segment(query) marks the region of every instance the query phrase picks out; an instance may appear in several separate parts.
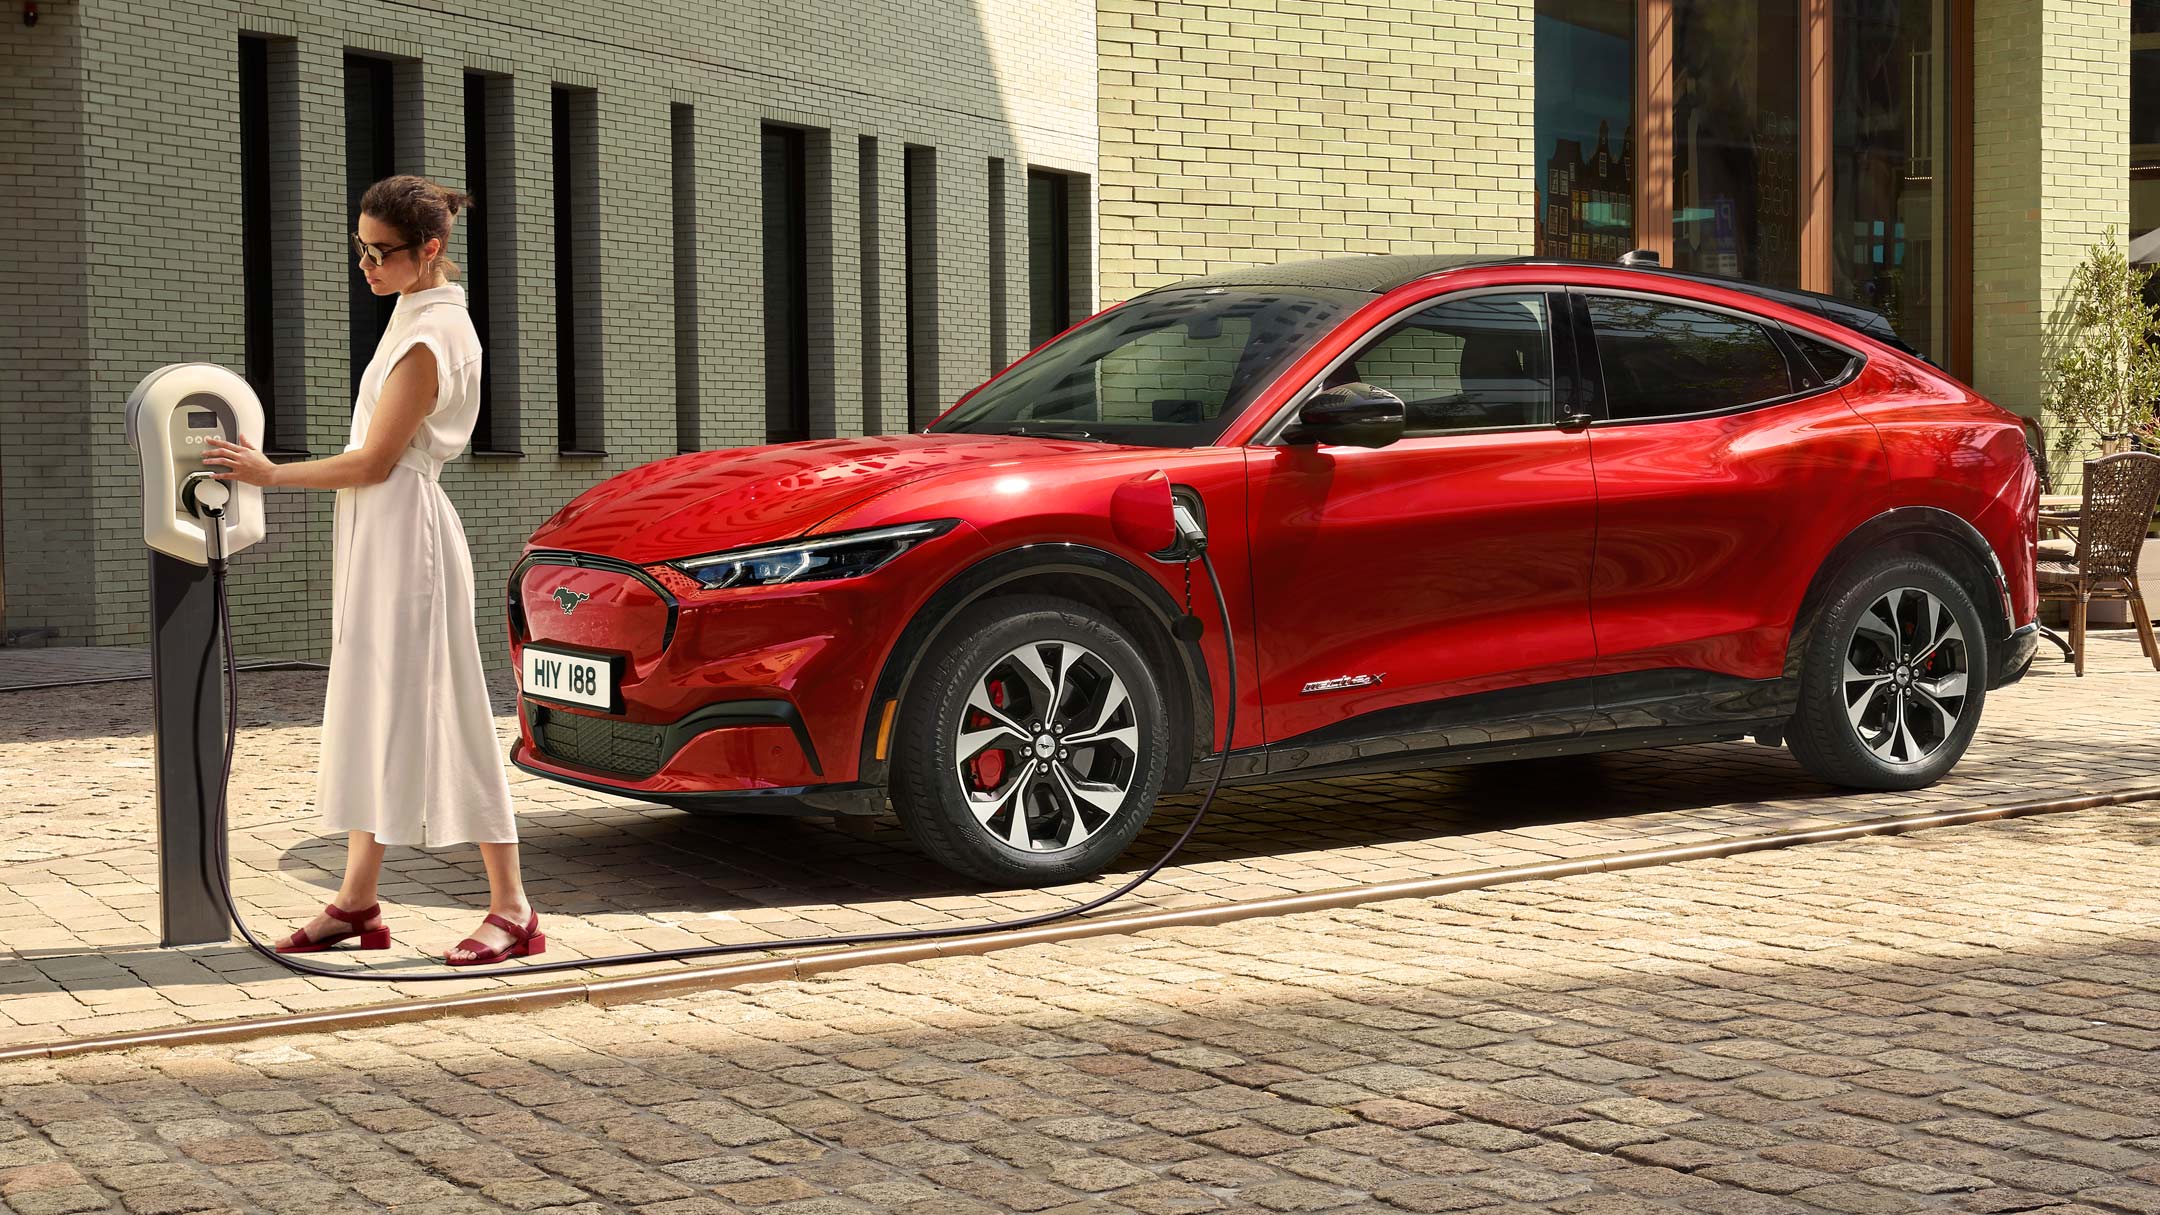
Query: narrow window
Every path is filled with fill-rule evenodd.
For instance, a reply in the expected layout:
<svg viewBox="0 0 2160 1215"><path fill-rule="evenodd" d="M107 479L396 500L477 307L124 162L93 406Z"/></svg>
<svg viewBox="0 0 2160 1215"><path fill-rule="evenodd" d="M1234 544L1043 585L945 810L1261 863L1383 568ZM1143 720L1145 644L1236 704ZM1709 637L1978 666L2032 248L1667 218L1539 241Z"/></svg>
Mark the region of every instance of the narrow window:
<svg viewBox="0 0 2160 1215"><path fill-rule="evenodd" d="M242 219L242 252L245 376L261 401L265 417L264 451L282 451L296 436L283 435L277 389L277 353L273 262L269 63L269 44L264 38L241 35L238 46Z"/></svg>
<svg viewBox="0 0 2160 1215"><path fill-rule="evenodd" d="M988 213L987 217L989 254L988 275L990 323L990 374L994 375L1005 367L1010 359L1007 335L1007 241L1005 160L991 157L988 162Z"/></svg>
<svg viewBox="0 0 2160 1215"><path fill-rule="evenodd" d="M695 161L696 138L694 106L678 103L670 106L671 136L675 399L678 452L701 450L700 428L698 275L697 179Z"/></svg>
<svg viewBox="0 0 2160 1215"><path fill-rule="evenodd" d="M763 247L765 344L766 442L775 444L809 437L809 297L807 231L808 207L806 140L803 130L766 125L762 129Z"/></svg>
<svg viewBox="0 0 2160 1215"><path fill-rule="evenodd" d="M554 261L556 296L557 414L558 448L563 454L601 455L598 419L598 302L591 292L592 260L597 251L597 189L596 94L590 89L555 86L551 92L551 157L555 230Z"/></svg>
<svg viewBox="0 0 2160 1215"><path fill-rule="evenodd" d="M861 136L858 145L859 229L859 264L862 307L861 342L862 388L862 428L865 435L882 433L882 301L880 289L881 272L879 148L875 137Z"/></svg>
<svg viewBox="0 0 2160 1215"><path fill-rule="evenodd" d="M463 268L470 316L483 351L479 411L473 441L475 451L506 452L515 451L514 420L505 419L497 400L497 364L502 354L495 348L498 264L493 246L498 224L508 221L506 198L498 196L491 167L498 149L490 135L500 123L507 100L507 80L467 71L464 80L465 189L475 200L474 206L457 219L465 239Z"/></svg>
<svg viewBox="0 0 2160 1215"><path fill-rule="evenodd" d="M938 319L936 180L935 150L911 145L905 149L903 169L903 201L906 355L906 397L910 429L920 429L942 411L938 383L937 329Z"/></svg>
<svg viewBox="0 0 2160 1215"><path fill-rule="evenodd" d="M1072 259L1069 212L1071 203L1070 179L1062 174L1032 169L1029 174L1030 344L1037 347L1070 326L1073 320L1071 271Z"/></svg>
<svg viewBox="0 0 2160 1215"><path fill-rule="evenodd" d="M347 224L356 224L361 201L370 184L396 173L397 155L396 110L392 65L389 60L348 52L344 58L344 83L347 187L348 191ZM395 306L394 296L376 297L358 267L357 258L349 256L349 344L351 389L357 399L359 384Z"/></svg>

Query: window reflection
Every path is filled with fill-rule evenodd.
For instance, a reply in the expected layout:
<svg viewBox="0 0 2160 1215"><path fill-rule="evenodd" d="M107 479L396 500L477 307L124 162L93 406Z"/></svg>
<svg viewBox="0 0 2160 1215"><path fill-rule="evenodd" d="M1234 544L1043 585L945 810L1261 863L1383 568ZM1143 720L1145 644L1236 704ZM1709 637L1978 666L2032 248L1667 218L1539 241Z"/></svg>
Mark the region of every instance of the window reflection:
<svg viewBox="0 0 2160 1215"><path fill-rule="evenodd" d="M1674 263L1678 268L1749 279L1780 286L1798 286L1798 0L1675 0L1673 5Z"/></svg>
<svg viewBox="0 0 2160 1215"><path fill-rule="evenodd" d="M1904 340L1938 360L1945 354L1947 317L1945 271L1947 182L1962 167L1949 164L1948 0L1835 0L1832 264L1832 293L1884 313Z"/></svg>
<svg viewBox="0 0 2160 1215"><path fill-rule="evenodd" d="M1611 261L1634 247L1634 0L1537 0L1535 145L1539 169L1536 249L1540 255Z"/></svg>

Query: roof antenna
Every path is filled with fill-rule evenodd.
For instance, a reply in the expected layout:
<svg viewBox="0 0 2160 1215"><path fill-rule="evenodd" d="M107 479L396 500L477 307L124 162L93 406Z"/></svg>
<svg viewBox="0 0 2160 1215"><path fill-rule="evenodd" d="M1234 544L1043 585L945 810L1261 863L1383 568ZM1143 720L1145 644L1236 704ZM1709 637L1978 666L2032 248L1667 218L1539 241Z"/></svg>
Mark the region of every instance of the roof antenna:
<svg viewBox="0 0 2160 1215"><path fill-rule="evenodd" d="M1629 267L1646 266L1658 267L1661 263L1660 254L1654 249L1638 248L1625 253L1618 259L1620 265Z"/></svg>

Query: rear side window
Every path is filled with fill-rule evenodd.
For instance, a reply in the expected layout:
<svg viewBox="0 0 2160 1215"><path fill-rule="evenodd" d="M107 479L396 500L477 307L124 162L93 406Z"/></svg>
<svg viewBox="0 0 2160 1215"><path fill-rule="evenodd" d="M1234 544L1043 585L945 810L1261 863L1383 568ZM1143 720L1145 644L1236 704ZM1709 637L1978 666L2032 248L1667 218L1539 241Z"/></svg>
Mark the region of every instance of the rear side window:
<svg viewBox="0 0 2160 1215"><path fill-rule="evenodd" d="M1783 353L1764 325L1736 316L1650 299L1593 295L1586 297L1604 380L1609 416L1616 420L1639 420L1706 413L1731 409L1791 394L1795 384Z"/></svg>

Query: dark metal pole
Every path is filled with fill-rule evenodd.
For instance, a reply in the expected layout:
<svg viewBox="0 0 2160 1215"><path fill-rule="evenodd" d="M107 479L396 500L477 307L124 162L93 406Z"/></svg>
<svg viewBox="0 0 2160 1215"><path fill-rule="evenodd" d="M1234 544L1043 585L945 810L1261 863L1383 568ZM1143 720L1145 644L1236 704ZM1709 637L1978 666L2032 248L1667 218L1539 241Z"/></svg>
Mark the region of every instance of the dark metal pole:
<svg viewBox="0 0 2160 1215"><path fill-rule="evenodd" d="M207 809L224 776L221 668L215 663L216 599L209 569L151 550L150 557L152 683L158 814L159 892L162 945L176 946L227 942L229 935L228 919L215 897L204 865L226 841L208 839Z"/></svg>

